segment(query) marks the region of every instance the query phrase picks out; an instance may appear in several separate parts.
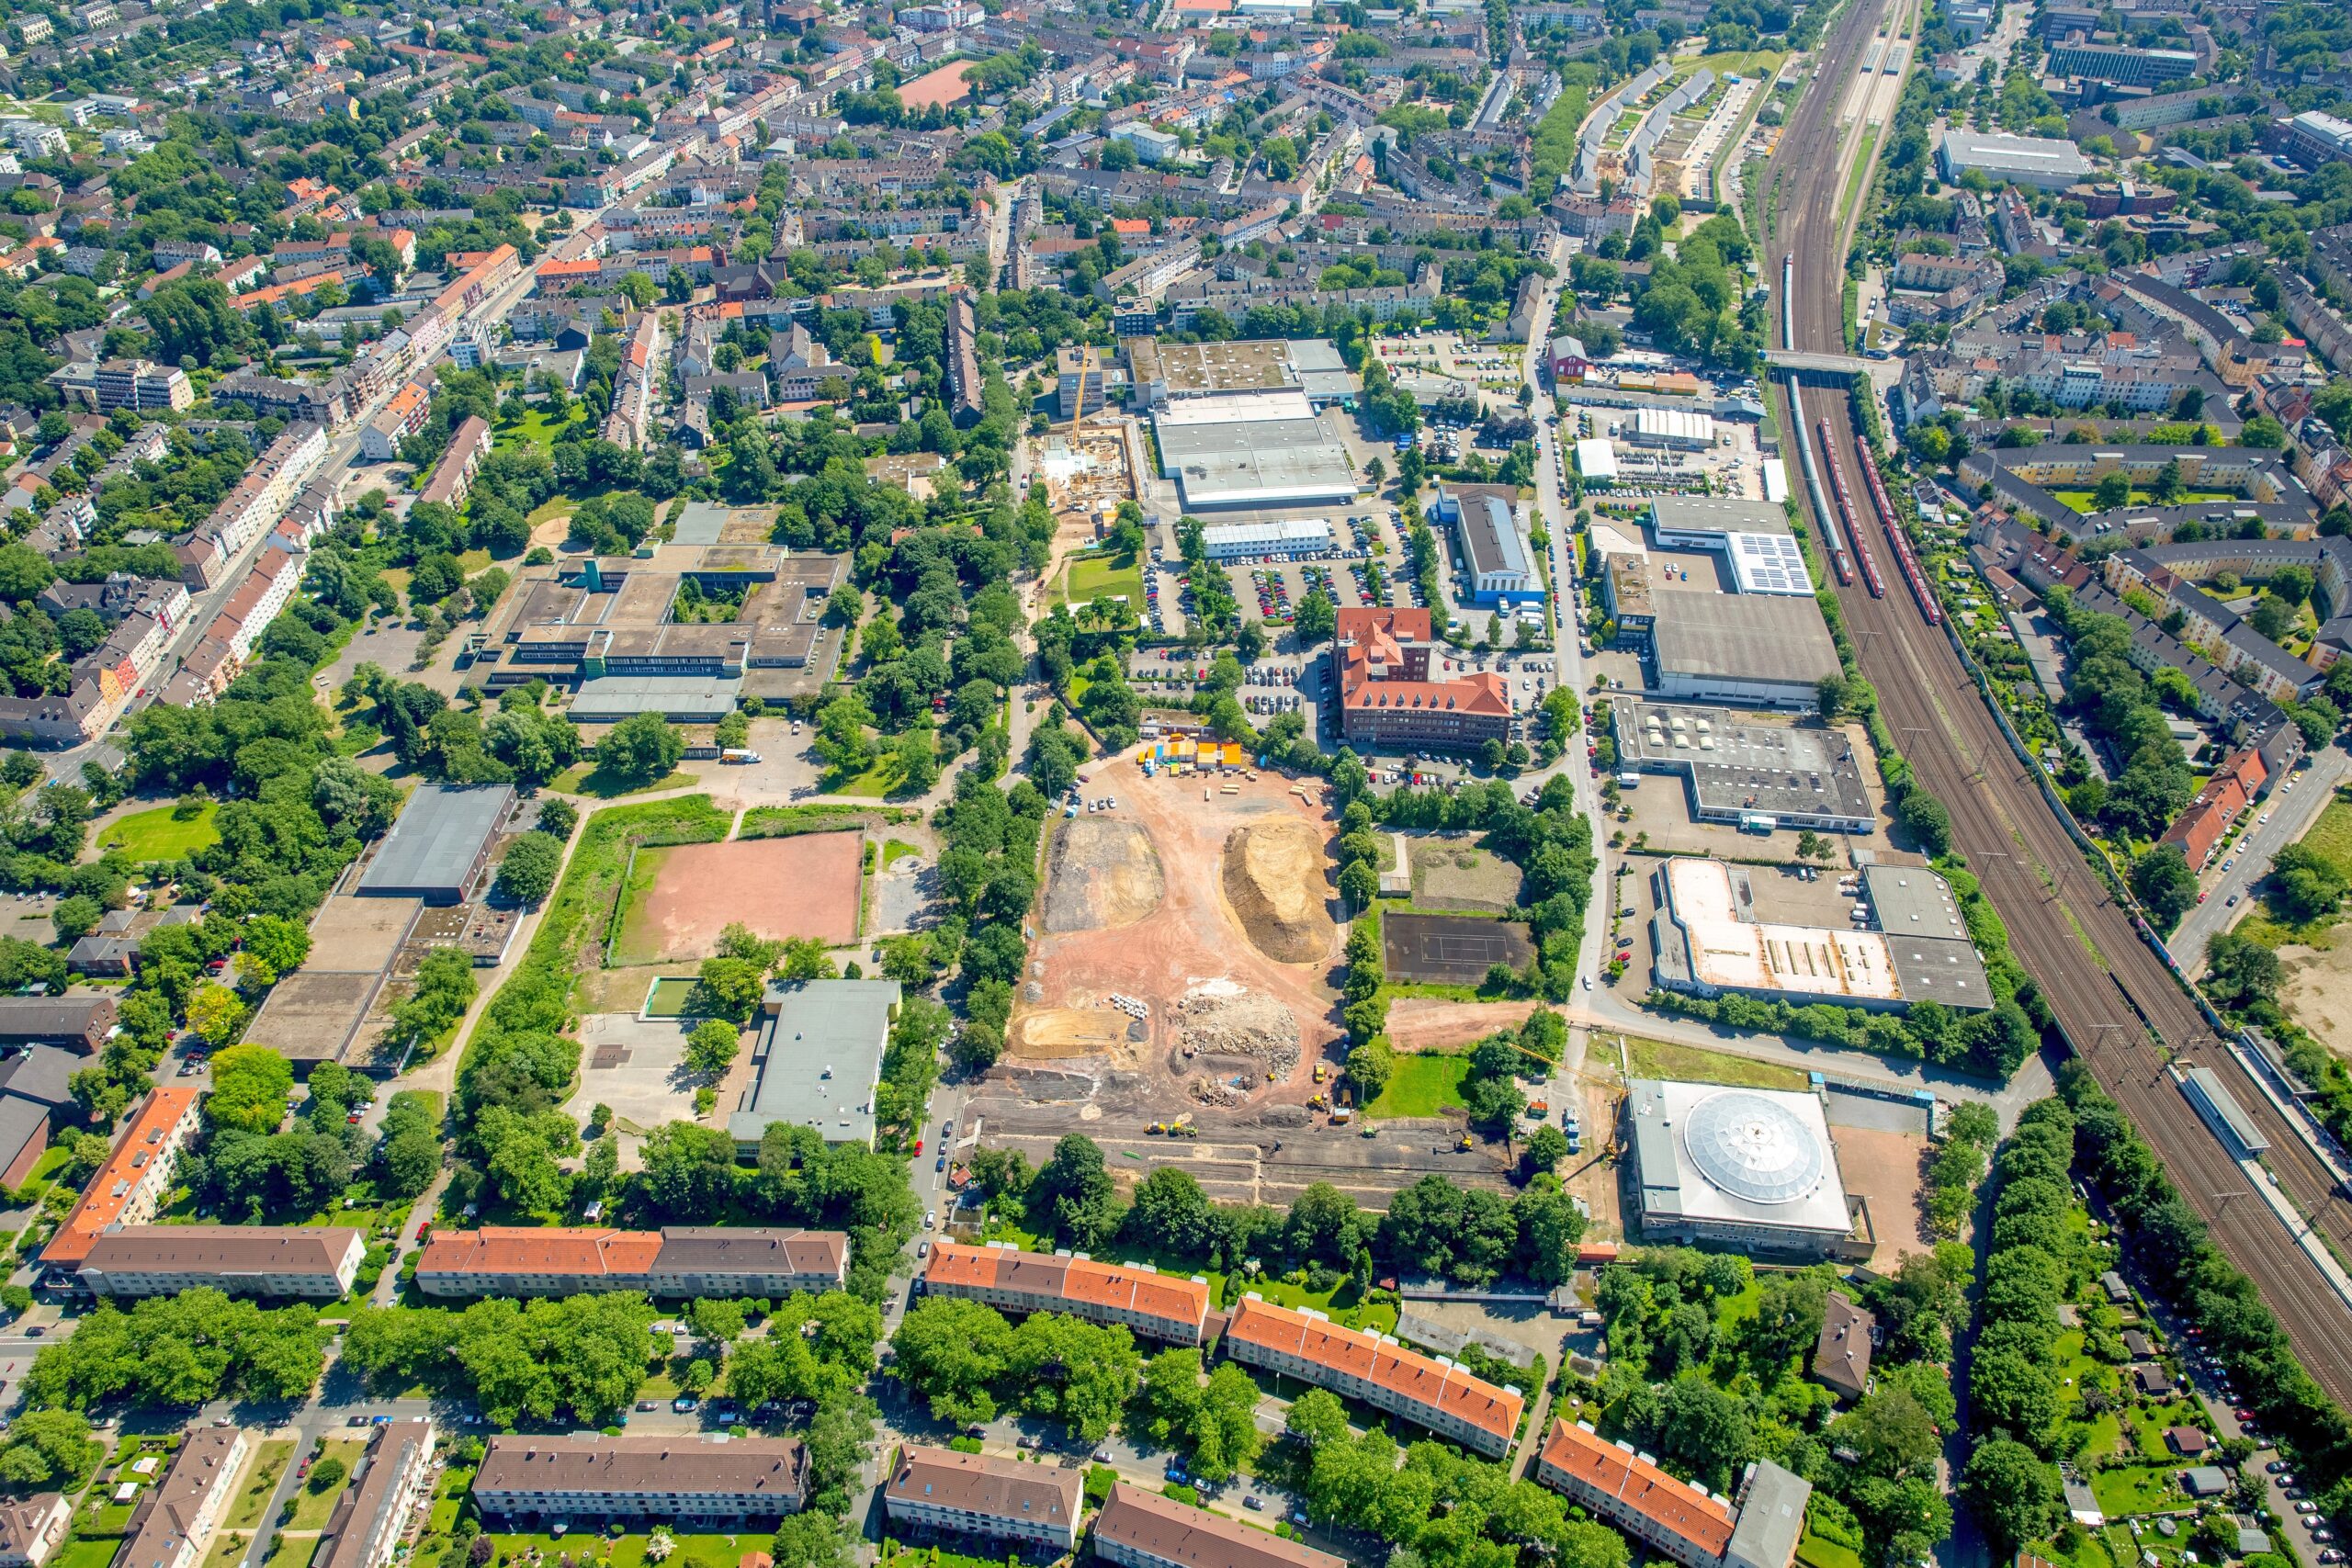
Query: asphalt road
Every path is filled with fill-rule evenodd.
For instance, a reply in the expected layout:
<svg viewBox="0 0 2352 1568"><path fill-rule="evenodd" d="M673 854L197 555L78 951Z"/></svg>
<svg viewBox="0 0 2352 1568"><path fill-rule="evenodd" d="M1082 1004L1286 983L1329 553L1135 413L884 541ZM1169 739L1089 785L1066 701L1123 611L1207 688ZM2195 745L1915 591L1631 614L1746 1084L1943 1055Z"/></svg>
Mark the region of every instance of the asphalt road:
<svg viewBox="0 0 2352 1568"><path fill-rule="evenodd" d="M2250 910L2249 895L2267 874L2276 852L2303 837L2352 769L2352 755L2333 745L2313 754L2305 768L2292 774L2258 805L2255 820L2224 857L2228 870L2218 865L2203 884L2204 901L2193 908L2165 944L2191 978L2203 974L2206 945L2211 936L2230 929Z"/></svg>

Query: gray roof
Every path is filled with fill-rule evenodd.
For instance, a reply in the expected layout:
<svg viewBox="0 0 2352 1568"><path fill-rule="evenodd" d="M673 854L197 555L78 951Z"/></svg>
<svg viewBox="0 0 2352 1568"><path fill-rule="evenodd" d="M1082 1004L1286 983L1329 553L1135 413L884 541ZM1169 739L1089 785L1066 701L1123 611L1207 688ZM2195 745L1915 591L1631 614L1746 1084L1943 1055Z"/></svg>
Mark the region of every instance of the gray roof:
<svg viewBox="0 0 2352 1568"><path fill-rule="evenodd" d="M1650 500L1652 525L1668 531L1702 532L1791 533L1791 525L1782 506L1740 498L1704 496L1659 496Z"/></svg>
<svg viewBox="0 0 2352 1568"><path fill-rule="evenodd" d="M902 1450L885 1486L885 1499L948 1507L1016 1522L1073 1530L1082 1507L1083 1472L937 1448L910 1445Z"/></svg>
<svg viewBox="0 0 2352 1568"><path fill-rule="evenodd" d="M1732 1562L1780 1564L1792 1562L1804 1528L1805 1512L1812 1488L1811 1483L1768 1460L1759 1460L1749 1469L1724 1561Z"/></svg>
<svg viewBox="0 0 2352 1568"><path fill-rule="evenodd" d="M352 1244L365 1236L356 1227L311 1225L271 1226L150 1224L114 1226L99 1235L81 1265L85 1273L173 1271L218 1274L225 1278L311 1274L334 1278Z"/></svg>
<svg viewBox="0 0 2352 1568"><path fill-rule="evenodd" d="M11 1165L30 1142L37 1138L45 1139L49 1131L51 1107L10 1096L0 1099L0 1170Z"/></svg>
<svg viewBox="0 0 2352 1568"><path fill-rule="evenodd" d="M116 1007L112 997L100 994L70 993L62 997L0 997L0 1041L85 1036L95 1021L111 1024Z"/></svg>
<svg viewBox="0 0 2352 1568"><path fill-rule="evenodd" d="M223 1484L243 1433L234 1427L198 1427L189 1431L161 1483L148 1489L132 1513L131 1538L115 1560L124 1568L170 1568L190 1546L198 1545L198 1517L213 1489Z"/></svg>
<svg viewBox="0 0 2352 1568"><path fill-rule="evenodd" d="M830 1143L870 1144L875 1131L874 1091L901 992L894 980L833 980L772 985L763 999L755 1086L729 1119L729 1129L740 1146L756 1145L769 1124L783 1122L811 1126Z"/></svg>
<svg viewBox="0 0 2352 1568"><path fill-rule="evenodd" d="M568 714L575 723L614 722L648 711L679 721L713 720L735 709L741 688L740 678L705 676L611 675L584 679Z"/></svg>
<svg viewBox="0 0 2352 1568"><path fill-rule="evenodd" d="M1148 1492L1124 1480L1114 1483L1108 1499L1094 1518L1097 1537L1157 1561L1190 1568L1343 1568L1344 1560L1216 1514Z"/></svg>
<svg viewBox="0 0 2352 1568"><path fill-rule="evenodd" d="M1968 941L1970 933L1948 883L1935 873L1918 867L1873 865L1863 867L1862 875L1873 911L1885 931Z"/></svg>
<svg viewBox="0 0 2352 1568"><path fill-rule="evenodd" d="M425 784L413 795L359 883L357 892L368 897L410 897L453 902L459 898L515 796L511 784L457 787Z"/></svg>
<svg viewBox="0 0 2352 1568"><path fill-rule="evenodd" d="M657 1273L715 1272L824 1274L838 1279L846 1268L850 1241L844 1232L774 1228L744 1228L705 1226L666 1226L662 1231L662 1244L652 1267Z"/></svg>
<svg viewBox="0 0 2352 1568"><path fill-rule="evenodd" d="M1532 580L1533 571L1510 504L1490 494L1467 501L1462 506L1458 528L1473 574L1510 573Z"/></svg>
<svg viewBox="0 0 2352 1568"><path fill-rule="evenodd" d="M401 1502L401 1476L431 1449L434 1429L424 1418L413 1417L374 1428L354 1481L343 1494L330 1517L314 1560L319 1568L373 1568L383 1560L379 1553L397 1541L403 1520L388 1517Z"/></svg>
<svg viewBox="0 0 2352 1568"><path fill-rule="evenodd" d="M89 1063L87 1057L58 1047L37 1043L0 1064L0 1096L53 1108L74 1104L70 1080L73 1075Z"/></svg>
<svg viewBox="0 0 2352 1568"><path fill-rule="evenodd" d="M1816 603L1809 597L1770 594L1729 594L1677 592L1654 595L1653 649L1660 677L1672 673L1812 683L1842 669Z"/></svg>

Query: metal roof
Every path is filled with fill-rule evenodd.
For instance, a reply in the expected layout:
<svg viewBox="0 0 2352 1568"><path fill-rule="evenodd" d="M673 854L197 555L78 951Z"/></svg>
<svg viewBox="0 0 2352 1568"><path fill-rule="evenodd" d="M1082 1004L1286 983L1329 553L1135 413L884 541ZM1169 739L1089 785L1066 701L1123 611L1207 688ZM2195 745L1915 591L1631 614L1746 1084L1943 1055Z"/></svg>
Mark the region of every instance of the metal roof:
<svg viewBox="0 0 2352 1568"><path fill-rule="evenodd" d="M513 786L503 784L455 787L428 784L418 786L361 879L357 890L364 897L424 897L451 903L460 899L489 843L515 797Z"/></svg>

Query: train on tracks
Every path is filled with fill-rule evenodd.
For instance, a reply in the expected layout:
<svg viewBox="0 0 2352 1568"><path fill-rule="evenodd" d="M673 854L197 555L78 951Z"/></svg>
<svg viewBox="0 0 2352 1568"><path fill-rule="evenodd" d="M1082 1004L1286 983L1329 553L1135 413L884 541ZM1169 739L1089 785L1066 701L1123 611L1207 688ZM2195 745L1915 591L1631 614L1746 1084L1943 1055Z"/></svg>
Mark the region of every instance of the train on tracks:
<svg viewBox="0 0 2352 1568"><path fill-rule="evenodd" d="M1941 626L1943 615L1939 603L1925 581L1923 569L1890 501L1873 455L1860 431L1854 436L1859 462L1898 564L1926 620L1931 626Z"/></svg>
<svg viewBox="0 0 2352 1568"><path fill-rule="evenodd" d="M1826 468L1843 530L1854 558L1854 562L1871 596L1884 598L1883 581L1862 533L1838 457L1828 419L1824 418L1816 422L1820 448ZM1851 580L1841 574L1841 583Z"/></svg>

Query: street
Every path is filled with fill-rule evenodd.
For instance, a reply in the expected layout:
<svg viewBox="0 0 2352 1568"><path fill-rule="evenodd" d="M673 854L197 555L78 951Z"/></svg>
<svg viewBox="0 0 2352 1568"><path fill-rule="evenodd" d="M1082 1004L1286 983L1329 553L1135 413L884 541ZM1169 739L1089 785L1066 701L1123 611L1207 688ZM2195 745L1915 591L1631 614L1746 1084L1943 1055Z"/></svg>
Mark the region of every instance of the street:
<svg viewBox="0 0 2352 1568"><path fill-rule="evenodd" d="M2250 910L2253 889L2264 879L2278 851L2301 839L2352 771L2352 756L2333 744L2311 753L2307 766L2292 773L2253 807L2255 819L2226 852L2202 886L2203 901L2190 910L2166 943L2185 975L2193 979L2204 972L2207 942L2212 935L2228 930Z"/></svg>

